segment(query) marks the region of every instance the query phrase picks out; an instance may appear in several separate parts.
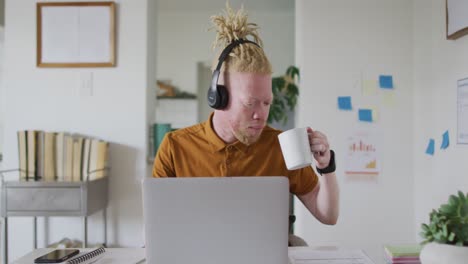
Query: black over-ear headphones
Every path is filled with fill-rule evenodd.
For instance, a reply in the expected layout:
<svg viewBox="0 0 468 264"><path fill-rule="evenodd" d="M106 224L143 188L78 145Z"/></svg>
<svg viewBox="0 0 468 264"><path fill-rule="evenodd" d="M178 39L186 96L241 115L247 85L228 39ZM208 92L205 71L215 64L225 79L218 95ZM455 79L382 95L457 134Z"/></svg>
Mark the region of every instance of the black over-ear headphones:
<svg viewBox="0 0 468 264"><path fill-rule="evenodd" d="M208 91L207 96L209 106L215 109L223 109L227 106L229 95L225 86L223 85L218 85L218 81L222 64L234 48L239 45L245 43L251 43L259 47L261 47L257 43L247 40L243 39L239 39L232 42L224 49L219 58L217 66L213 73L211 85Z"/></svg>

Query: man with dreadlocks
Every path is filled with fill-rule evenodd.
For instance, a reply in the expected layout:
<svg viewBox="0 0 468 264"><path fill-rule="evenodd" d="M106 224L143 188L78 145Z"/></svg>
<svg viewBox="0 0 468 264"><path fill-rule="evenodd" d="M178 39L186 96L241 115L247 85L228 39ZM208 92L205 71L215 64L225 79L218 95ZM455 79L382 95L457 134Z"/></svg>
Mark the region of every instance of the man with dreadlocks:
<svg viewBox="0 0 468 264"><path fill-rule="evenodd" d="M153 177L191 177L258 176L274 176L283 175L289 178L291 192L297 195L310 212L322 223L333 225L337 222L339 208L339 191L335 174L334 153L330 149L326 136L321 132L308 128L308 132L311 154L315 158L317 169L324 176L319 179L311 167L290 171L285 167L277 135L282 132L266 125L269 109L273 99L271 81L272 67L262 48L262 42L258 35L256 25L247 21L247 16L243 8L235 12L227 5L224 15L212 16L212 21L217 32L217 36L213 46L222 46L221 58L214 63L213 83L208 94L208 101L215 110L206 122L168 133L161 144L154 162ZM254 40L247 40L247 36Z"/></svg>

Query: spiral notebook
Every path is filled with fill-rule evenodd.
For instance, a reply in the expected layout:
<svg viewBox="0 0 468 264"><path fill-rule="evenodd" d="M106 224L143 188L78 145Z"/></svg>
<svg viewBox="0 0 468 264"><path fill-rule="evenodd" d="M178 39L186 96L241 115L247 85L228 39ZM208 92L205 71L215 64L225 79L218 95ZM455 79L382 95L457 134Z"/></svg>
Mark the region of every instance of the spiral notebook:
<svg viewBox="0 0 468 264"><path fill-rule="evenodd" d="M83 264L91 262L94 262L100 256L106 252L104 251L106 251L104 247L100 247L96 249L83 254L78 255L78 256L63 263L68 264Z"/></svg>

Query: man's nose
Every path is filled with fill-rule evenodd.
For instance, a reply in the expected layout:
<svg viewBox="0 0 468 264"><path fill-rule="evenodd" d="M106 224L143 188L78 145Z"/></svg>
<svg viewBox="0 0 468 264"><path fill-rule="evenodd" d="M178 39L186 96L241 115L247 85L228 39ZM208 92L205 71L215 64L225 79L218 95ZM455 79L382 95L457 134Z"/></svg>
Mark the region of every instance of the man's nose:
<svg viewBox="0 0 468 264"><path fill-rule="evenodd" d="M269 107L267 106L261 106L256 108L253 114L253 119L258 120L266 120L268 117L269 111Z"/></svg>

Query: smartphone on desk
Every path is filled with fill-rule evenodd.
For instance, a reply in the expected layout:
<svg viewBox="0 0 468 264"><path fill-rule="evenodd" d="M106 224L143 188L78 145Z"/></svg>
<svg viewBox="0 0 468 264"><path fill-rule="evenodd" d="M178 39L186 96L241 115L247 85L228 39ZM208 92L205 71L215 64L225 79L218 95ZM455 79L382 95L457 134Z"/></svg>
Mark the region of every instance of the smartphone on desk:
<svg viewBox="0 0 468 264"><path fill-rule="evenodd" d="M35 259L33 263L59 263L65 261L79 253L79 249L57 249L53 251Z"/></svg>

